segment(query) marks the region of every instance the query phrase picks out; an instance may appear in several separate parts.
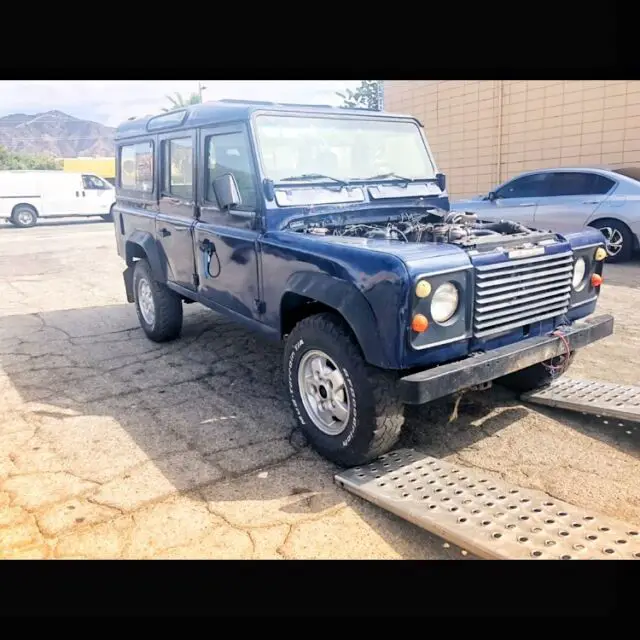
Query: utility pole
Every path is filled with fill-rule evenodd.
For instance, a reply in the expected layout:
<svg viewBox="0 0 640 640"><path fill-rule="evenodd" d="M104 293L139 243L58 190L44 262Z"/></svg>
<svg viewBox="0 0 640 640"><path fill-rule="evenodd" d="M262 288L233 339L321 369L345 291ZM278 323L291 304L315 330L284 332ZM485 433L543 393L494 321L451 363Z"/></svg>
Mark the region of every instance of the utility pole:
<svg viewBox="0 0 640 640"><path fill-rule="evenodd" d="M198 91L200 99L200 103L202 103L203 102L202 93L207 87L198 82Z"/></svg>

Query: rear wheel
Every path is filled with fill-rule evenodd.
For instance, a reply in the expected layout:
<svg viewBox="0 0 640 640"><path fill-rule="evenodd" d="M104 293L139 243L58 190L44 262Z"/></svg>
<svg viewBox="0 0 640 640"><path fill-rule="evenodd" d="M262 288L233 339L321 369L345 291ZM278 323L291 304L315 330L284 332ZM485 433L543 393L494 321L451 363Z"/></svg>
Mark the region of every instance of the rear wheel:
<svg viewBox="0 0 640 640"><path fill-rule="evenodd" d="M397 441L404 423L404 406L398 400L393 376L370 366L366 363L354 338L340 318L330 313L323 313L303 319L293 330L287 340L284 357L284 365L288 389L295 417L313 448L326 458L342 466L364 464L390 450Z"/></svg>
<svg viewBox="0 0 640 640"><path fill-rule="evenodd" d="M11 217L11 221L14 225L23 228L34 227L37 222L37 213L35 209L29 205L17 205L13 210Z"/></svg>
<svg viewBox="0 0 640 640"><path fill-rule="evenodd" d="M633 251L633 237L627 226L620 222L615 220L602 220L594 223L592 226L601 231L605 238L605 247L608 255L606 261L612 263L626 262L631 259Z"/></svg>
<svg viewBox="0 0 640 640"><path fill-rule="evenodd" d="M164 285L153 278L148 262L140 259L135 266L133 280L134 295L136 309L140 324L148 337L155 342L163 342L175 339L180 335L183 321L183 311L182 302L179 296Z"/></svg>

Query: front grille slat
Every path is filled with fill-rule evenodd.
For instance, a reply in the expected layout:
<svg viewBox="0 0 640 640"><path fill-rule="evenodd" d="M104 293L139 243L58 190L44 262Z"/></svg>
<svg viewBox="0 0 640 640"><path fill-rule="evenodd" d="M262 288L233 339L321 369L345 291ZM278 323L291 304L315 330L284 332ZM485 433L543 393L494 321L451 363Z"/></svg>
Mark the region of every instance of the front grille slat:
<svg viewBox="0 0 640 640"><path fill-rule="evenodd" d="M520 280L530 280L550 275L559 275L570 274L572 270L572 266L570 265L552 269L538 271L533 273L528 273L522 274L515 272L510 276L493 280L484 281L479 278L487 276L477 276L477 286L480 288L485 288L500 284L513 283L513 279L517 278Z"/></svg>
<svg viewBox="0 0 640 640"><path fill-rule="evenodd" d="M566 308L569 296L562 298L558 298L548 301L548 304L534 304L513 312L510 310L499 312L495 314L487 314L482 316L481 320L476 323L477 329L483 329L491 325L500 324L525 317L529 317L536 313L549 311L555 308Z"/></svg>
<svg viewBox="0 0 640 640"><path fill-rule="evenodd" d="M491 265L480 265L475 267L474 336L480 338L501 333L532 323L560 316L567 312L571 293L571 282L573 267L572 251L564 253L517 260L511 260Z"/></svg>
<svg viewBox="0 0 640 640"><path fill-rule="evenodd" d="M506 277L514 274L515 273L522 274L528 272L538 272L543 273L548 268L548 264L534 264L536 265L527 266L520 268L514 268L497 272L478 272L477 277L481 280L493 277ZM572 258L566 258L553 263L555 267L566 266L572 266Z"/></svg>
<svg viewBox="0 0 640 640"><path fill-rule="evenodd" d="M522 290L526 287L534 287L539 286L539 283L534 281L527 281L523 282L516 280L514 284L499 287L494 289L484 288L478 290L477 294L483 296L483 300L492 298L494 294L499 294L505 292L511 292L515 290ZM547 277L549 275L545 273L544 282L549 284L554 283L554 286L559 286L564 285L567 279L565 274L564 274Z"/></svg>
<svg viewBox="0 0 640 640"><path fill-rule="evenodd" d="M477 308L477 313L485 314L492 311L505 308L516 309L522 303L528 303L534 301L541 301L553 297L557 297L562 295L569 296L571 288L567 285L559 289L553 288L537 289L542 292L533 295L528 291L514 295L509 295L508 301L495 304L491 304L487 305L484 299L481 305L479 302Z"/></svg>

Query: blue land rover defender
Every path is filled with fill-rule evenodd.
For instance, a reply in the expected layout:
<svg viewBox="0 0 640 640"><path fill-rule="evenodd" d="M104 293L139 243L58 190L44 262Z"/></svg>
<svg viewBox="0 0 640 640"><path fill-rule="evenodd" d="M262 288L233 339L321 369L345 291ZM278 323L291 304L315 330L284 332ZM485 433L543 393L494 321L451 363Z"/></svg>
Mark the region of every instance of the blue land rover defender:
<svg viewBox="0 0 640 640"><path fill-rule="evenodd" d="M419 404L495 380L517 390L535 389L566 369L575 350L613 333L612 316L594 317L605 255L603 234L594 229L568 235L530 229L509 221L486 223L467 213L450 211L444 176L439 173L421 125L415 118L363 110L222 100L128 121L117 129L117 198L113 214L119 255L127 262L124 277L127 299L136 306L140 324L150 339L159 342L178 338L183 320L183 303L198 302L284 344L283 368L292 406L298 423L318 452L340 465L362 464L393 448L403 426L403 404Z"/></svg>

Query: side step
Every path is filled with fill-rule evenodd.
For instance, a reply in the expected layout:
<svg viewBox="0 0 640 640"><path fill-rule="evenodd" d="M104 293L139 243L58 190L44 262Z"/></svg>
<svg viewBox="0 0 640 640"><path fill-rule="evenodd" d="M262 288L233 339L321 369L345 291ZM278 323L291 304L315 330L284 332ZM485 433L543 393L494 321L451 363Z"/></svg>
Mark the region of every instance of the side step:
<svg viewBox="0 0 640 640"><path fill-rule="evenodd" d="M486 478L482 473L440 460L405 448L386 454L370 464L336 474L335 479L340 486L366 500L410 522L457 545L472 554L484 559L640 559L640 529L599 514L587 511L549 497L542 492L524 489Z"/></svg>
<svg viewBox="0 0 640 640"><path fill-rule="evenodd" d="M600 416L635 422L640 422L640 387L606 383L567 378L562 377L543 389L523 394L520 399L528 402Z"/></svg>

